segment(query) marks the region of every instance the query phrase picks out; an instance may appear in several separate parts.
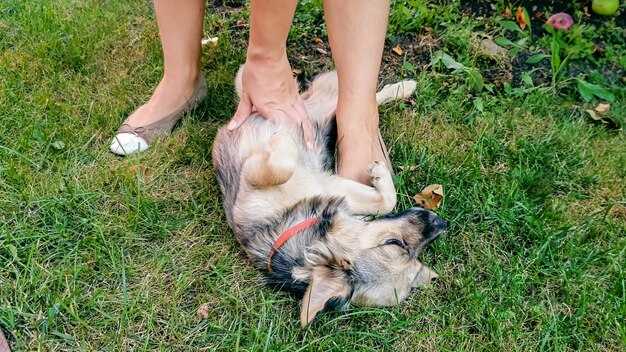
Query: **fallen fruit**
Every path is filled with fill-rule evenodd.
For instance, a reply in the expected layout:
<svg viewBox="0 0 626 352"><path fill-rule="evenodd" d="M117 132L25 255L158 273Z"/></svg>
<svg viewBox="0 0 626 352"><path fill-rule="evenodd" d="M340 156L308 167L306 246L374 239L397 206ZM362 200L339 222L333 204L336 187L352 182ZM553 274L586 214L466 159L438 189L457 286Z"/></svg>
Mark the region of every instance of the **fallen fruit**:
<svg viewBox="0 0 626 352"><path fill-rule="evenodd" d="M562 29L566 31L570 29L574 22L572 17L569 14L565 13L557 13L553 15L546 21L546 24L557 30Z"/></svg>
<svg viewBox="0 0 626 352"><path fill-rule="evenodd" d="M599 15L604 15L609 16L615 14L619 6L619 0L592 0L592 8L593 12Z"/></svg>

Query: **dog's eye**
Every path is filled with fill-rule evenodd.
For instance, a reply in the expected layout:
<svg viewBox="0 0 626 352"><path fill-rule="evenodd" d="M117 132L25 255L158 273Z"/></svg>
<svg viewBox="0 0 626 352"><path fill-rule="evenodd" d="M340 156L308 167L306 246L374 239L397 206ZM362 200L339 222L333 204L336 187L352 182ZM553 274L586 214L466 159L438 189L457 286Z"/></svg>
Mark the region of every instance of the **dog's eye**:
<svg viewBox="0 0 626 352"><path fill-rule="evenodd" d="M385 241L385 245L395 245L400 247L404 249L405 247L406 249L406 244L401 240L394 238L393 238Z"/></svg>

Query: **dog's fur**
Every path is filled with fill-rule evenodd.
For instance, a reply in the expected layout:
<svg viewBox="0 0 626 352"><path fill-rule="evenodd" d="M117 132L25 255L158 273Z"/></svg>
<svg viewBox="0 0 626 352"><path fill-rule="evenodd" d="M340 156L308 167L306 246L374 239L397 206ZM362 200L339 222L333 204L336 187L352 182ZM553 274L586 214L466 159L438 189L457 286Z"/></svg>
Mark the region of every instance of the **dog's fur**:
<svg viewBox="0 0 626 352"><path fill-rule="evenodd" d="M417 207L386 218L368 222L355 215L382 215L392 211L396 203L396 194L390 173L383 162L375 162L368 167L372 186L367 186L332 174L335 128L334 114L337 102L337 75L333 72L319 75L302 97L314 128L315 150L305 148L300 128L289 121L269 121L254 113L242 126L232 132L223 126L219 131L213 147L213 161L222 194L227 221L255 267L262 271L271 286L303 296L301 322L304 327L322 310L332 308L345 308L351 303L367 306L388 306L404 299L414 287L428 284L437 275L418 261L417 257L423 246L433 240L445 227L445 222L429 211ZM277 250L271 261L272 271L268 271L268 255L276 239L284 232L298 223L314 217L321 217L318 222L294 236ZM415 89L415 81L406 81L383 88L377 95L378 104L409 96ZM241 69L236 80L237 92L241 96Z"/></svg>

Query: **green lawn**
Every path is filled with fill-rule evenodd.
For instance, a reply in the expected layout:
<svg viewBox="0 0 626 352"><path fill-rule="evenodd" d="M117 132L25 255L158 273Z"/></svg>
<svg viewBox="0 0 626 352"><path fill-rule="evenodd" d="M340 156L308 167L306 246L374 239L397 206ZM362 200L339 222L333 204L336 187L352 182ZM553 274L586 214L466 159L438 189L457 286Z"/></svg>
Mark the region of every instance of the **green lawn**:
<svg viewBox="0 0 626 352"><path fill-rule="evenodd" d="M520 350L626 350L626 142L623 126L626 107L624 79L603 82L615 98L609 111L611 123L594 122L585 110L594 108L601 100L584 101L566 76L558 85L514 81L503 85L487 82L487 88L475 90L465 74L439 67L423 69L412 56L399 57L389 49L411 34L427 34L420 29L399 26L404 16L394 11L383 82L409 76L419 82L412 100L381 108L382 126L396 171L400 210L413 206L412 196L431 183L443 183L447 195L438 213L448 221L449 229L421 258L441 275L440 280L396 307L323 313L306 331L299 326L299 302L265 288L226 225L210 158L214 132L233 115L236 104L231 80L244 58L247 29L235 26L237 19L248 18L245 8L206 14L205 36L219 36L218 44L204 47L203 70L209 85L208 100L188 117L172 135L141 155L123 159L109 153L107 144L121 121L150 94L163 72L155 18L148 2L103 1L3 0L0 4L0 328L14 350L271 350ZM472 52L472 31L499 31L493 21L468 18L456 6L431 6L416 26L431 26L439 47L471 70L492 65ZM306 78L329 66L329 57L314 49L311 39L319 36L327 43L315 1L304 1L288 44L294 65ZM622 27L614 26L614 43L595 64L619 68L626 46L618 42ZM208 319L199 322L195 310L209 302Z"/></svg>

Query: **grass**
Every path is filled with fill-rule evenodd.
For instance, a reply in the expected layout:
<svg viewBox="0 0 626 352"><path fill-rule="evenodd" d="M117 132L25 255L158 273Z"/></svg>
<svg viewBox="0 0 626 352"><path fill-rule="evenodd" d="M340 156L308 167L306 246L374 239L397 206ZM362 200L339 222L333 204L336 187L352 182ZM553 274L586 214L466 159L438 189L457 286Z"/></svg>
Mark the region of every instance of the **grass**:
<svg viewBox="0 0 626 352"><path fill-rule="evenodd" d="M443 183L447 194L439 214L450 222L450 228L421 258L441 274L441 280L398 306L385 309L354 308L346 312L325 312L307 331L299 328L297 300L265 288L226 226L209 154L216 129L230 118L236 106L231 79L244 57L246 31L233 29L232 22L247 10L206 15L205 33L220 38L217 46L204 47L203 69L209 84L209 98L168 138L139 156L122 159L108 153L108 141L123 118L148 97L160 77L162 68L156 24L149 6L137 3L78 0L73 2L8 0L0 4L0 327L14 350L363 350L626 350L626 143L623 130L609 128L588 118L584 110L594 106L580 102L575 90L543 88L471 92L463 77L441 70L405 72L399 64L394 71L417 79L419 89L410 101L381 108L382 126L396 168L400 210L414 205L411 197L430 183ZM296 54L307 32L307 18L300 17L288 47ZM463 43L463 33L449 29L441 34L446 43ZM611 109L624 112L625 91L613 86L616 97ZM210 303L208 318L199 322L195 312L202 303ZM467 53L458 53L466 66L475 64ZM481 113L472 102L477 96L485 103ZM465 23L459 14L448 27ZM303 61L306 70L317 66Z"/></svg>

